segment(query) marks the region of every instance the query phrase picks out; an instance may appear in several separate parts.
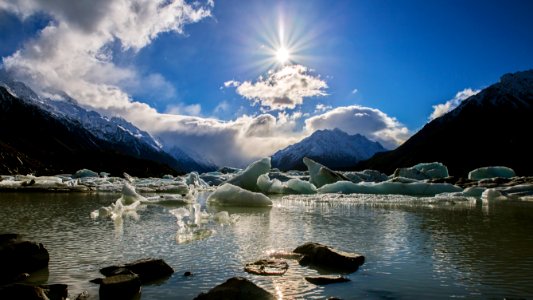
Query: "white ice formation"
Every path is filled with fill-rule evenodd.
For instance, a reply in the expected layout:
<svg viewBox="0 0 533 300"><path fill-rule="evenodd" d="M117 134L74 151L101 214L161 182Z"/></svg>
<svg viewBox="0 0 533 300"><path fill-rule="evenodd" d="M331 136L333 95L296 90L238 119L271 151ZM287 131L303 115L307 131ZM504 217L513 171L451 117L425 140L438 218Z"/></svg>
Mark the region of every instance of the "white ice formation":
<svg viewBox="0 0 533 300"><path fill-rule="evenodd" d="M261 207L272 206L272 201L266 196L264 194L252 192L231 184L226 183L216 189L207 199L208 203L217 205L228 206L240 206Z"/></svg>
<svg viewBox="0 0 533 300"><path fill-rule="evenodd" d="M337 193L350 194L354 193L369 194L393 194L419 196L433 196L442 193L462 192L462 188L446 183L432 183L416 182L410 183L392 182L390 181L378 183L367 182L355 183L348 181L340 181L338 182L326 185L318 189L318 193Z"/></svg>
<svg viewBox="0 0 533 300"><path fill-rule="evenodd" d="M449 176L448 170L446 166L441 163L437 162L430 163L420 163L414 166L407 168L398 168L394 173L393 177L401 177L419 180L432 179L445 178Z"/></svg>
<svg viewBox="0 0 533 300"><path fill-rule="evenodd" d="M239 187L240 187L249 191L258 191L260 190L257 185L257 181L260 175L268 173L271 167L270 157L267 157L254 162L251 164L244 170L236 174L234 177L226 182Z"/></svg>
<svg viewBox="0 0 533 300"><path fill-rule="evenodd" d="M490 167L484 167L476 169L468 173L468 179L475 180L479 180L493 178L497 177L506 178L511 178L516 176L514 170L510 168L502 166L494 166Z"/></svg>

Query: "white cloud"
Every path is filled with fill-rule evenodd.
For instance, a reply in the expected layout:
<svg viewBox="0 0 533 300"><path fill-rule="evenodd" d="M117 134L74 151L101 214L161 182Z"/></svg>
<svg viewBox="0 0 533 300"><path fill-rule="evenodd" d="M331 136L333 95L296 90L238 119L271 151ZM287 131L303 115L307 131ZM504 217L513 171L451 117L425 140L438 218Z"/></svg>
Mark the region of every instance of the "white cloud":
<svg viewBox="0 0 533 300"><path fill-rule="evenodd" d="M320 115L314 116L305 120L305 124L306 128L309 132L313 132L319 129L331 129L338 128L350 134L361 134L371 139L378 141L385 147L391 149L396 147L407 139L410 135L409 130L394 118L389 116L377 109L354 105L352 106L338 107Z"/></svg>
<svg viewBox="0 0 533 300"><path fill-rule="evenodd" d="M255 82L245 81L240 84L234 81L227 81L224 86L238 86L236 92L245 98L259 104L264 108L272 110L294 109L297 105L301 105L305 97L322 96L326 95L325 91L328 87L326 83L318 76L313 75L307 67L300 65L287 65L280 69L276 70L271 70L266 78L261 77Z"/></svg>
<svg viewBox="0 0 533 300"><path fill-rule="evenodd" d="M430 121L442 116L450 111L454 109L464 100L480 92L480 90L475 90L468 88L457 93L454 98L442 104L438 104L433 106L434 111L432 113L428 118Z"/></svg>
<svg viewBox="0 0 533 300"><path fill-rule="evenodd" d="M358 91L358 89L353 89L351 93L354 94L356 94Z"/></svg>
<svg viewBox="0 0 533 300"><path fill-rule="evenodd" d="M229 80L229 81L224 82L224 87L228 88L229 87L237 87L241 84L239 83L241 82L233 80Z"/></svg>
<svg viewBox="0 0 533 300"><path fill-rule="evenodd" d="M332 109L332 106L328 105L325 105L320 103L315 106L315 113L322 112L324 112L328 110Z"/></svg>
<svg viewBox="0 0 533 300"><path fill-rule="evenodd" d="M176 104L168 105L165 112L168 114L180 115L199 116L201 115L201 105L199 104L195 104L187 105L183 104L179 103L181 104Z"/></svg>

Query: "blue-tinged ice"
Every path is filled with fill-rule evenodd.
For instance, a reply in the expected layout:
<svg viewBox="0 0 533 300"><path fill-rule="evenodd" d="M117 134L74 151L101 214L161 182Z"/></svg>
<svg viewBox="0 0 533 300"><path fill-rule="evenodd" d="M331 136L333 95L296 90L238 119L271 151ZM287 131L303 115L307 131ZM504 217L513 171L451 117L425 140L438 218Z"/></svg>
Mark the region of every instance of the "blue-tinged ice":
<svg viewBox="0 0 533 300"><path fill-rule="evenodd" d="M441 163L437 162L430 163L420 163L414 166L407 168L399 168L395 170L393 177L402 177L414 179L419 180L430 179L434 179L445 178L449 176L448 170L446 166Z"/></svg>
<svg viewBox="0 0 533 300"><path fill-rule="evenodd" d="M304 156L303 160L304 164L308 167L310 178L310 182L317 187L321 187L324 185L344 180L350 180L340 173L332 170Z"/></svg>
<svg viewBox="0 0 533 300"><path fill-rule="evenodd" d="M499 177L504 178L511 178L516 176L514 170L510 168L502 166L493 166L489 167L484 167L476 169L468 173L468 179L475 180L479 180Z"/></svg>
<svg viewBox="0 0 533 300"><path fill-rule="evenodd" d="M423 182L405 183L386 181L388 182L375 183L367 182L355 183L348 181L341 181L326 185L318 189L318 193L337 193L350 194L354 193L369 194L393 194L419 196L433 196L442 193L447 193L460 192L463 190L460 187L446 183L427 183Z"/></svg>
<svg viewBox="0 0 533 300"><path fill-rule="evenodd" d="M212 204L228 206L245 206L258 207L272 206L272 201L266 196L264 194L252 192L231 184L226 183L216 189L207 199L208 203Z"/></svg>
<svg viewBox="0 0 533 300"><path fill-rule="evenodd" d="M236 174L234 177L226 182L232 185L240 187L249 191L261 191L257 185L257 181L260 175L268 173L271 167L271 161L270 156L256 161L251 164L244 170Z"/></svg>

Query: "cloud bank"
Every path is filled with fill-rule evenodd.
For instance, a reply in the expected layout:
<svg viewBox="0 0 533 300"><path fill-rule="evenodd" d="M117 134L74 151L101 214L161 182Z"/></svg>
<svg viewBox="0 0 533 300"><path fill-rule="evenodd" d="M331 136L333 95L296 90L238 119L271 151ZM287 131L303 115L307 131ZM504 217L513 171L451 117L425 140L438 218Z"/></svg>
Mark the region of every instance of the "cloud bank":
<svg viewBox="0 0 533 300"><path fill-rule="evenodd" d="M480 90L475 90L468 88L458 92L457 93L454 98L442 104L438 104L433 106L434 110L429 117L429 121L433 120L445 114L454 109L464 100L480 92Z"/></svg>

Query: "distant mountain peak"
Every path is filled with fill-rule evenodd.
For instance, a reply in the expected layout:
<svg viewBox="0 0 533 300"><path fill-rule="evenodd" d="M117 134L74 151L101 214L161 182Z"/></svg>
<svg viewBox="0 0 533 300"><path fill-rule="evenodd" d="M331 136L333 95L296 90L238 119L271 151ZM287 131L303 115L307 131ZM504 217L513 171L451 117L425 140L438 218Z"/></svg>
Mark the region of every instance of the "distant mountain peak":
<svg viewBox="0 0 533 300"><path fill-rule="evenodd" d="M272 165L282 170L297 169L305 169L303 162L303 157L308 157L331 168L338 169L345 169L351 167L361 160L367 159L376 153L387 150L379 143L372 141L365 137L359 134L351 135L337 128L333 129L328 129L318 130L301 141L275 153L272 157Z"/></svg>

